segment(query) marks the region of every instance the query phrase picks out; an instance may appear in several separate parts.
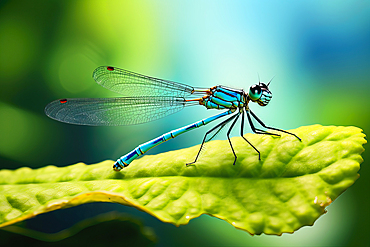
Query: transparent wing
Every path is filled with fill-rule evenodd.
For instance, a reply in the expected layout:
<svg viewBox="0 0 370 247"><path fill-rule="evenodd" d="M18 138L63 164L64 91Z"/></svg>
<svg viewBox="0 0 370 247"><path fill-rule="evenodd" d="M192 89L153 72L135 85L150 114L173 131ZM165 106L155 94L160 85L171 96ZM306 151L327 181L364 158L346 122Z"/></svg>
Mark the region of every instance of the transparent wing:
<svg viewBox="0 0 370 247"><path fill-rule="evenodd" d="M56 120L67 123L82 125L105 126L128 125L138 124L155 120L179 111L186 106L196 104L193 102L186 102L184 98L176 97L124 97L120 98L75 98L56 100L48 104L45 109L46 115Z"/></svg>
<svg viewBox="0 0 370 247"><path fill-rule="evenodd" d="M183 84L166 80L159 79L139 74L122 69L114 67L106 66L101 66L96 69L93 73L93 77L97 83L106 88L113 91L118 93L124 96L163 96L186 97L192 95L194 92L194 88L190 86Z"/></svg>

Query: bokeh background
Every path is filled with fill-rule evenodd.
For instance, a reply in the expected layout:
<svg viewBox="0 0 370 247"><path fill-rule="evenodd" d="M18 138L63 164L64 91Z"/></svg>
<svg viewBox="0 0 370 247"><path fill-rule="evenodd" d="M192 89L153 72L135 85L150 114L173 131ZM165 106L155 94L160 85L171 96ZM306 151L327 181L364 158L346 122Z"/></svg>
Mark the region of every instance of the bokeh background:
<svg viewBox="0 0 370 247"><path fill-rule="evenodd" d="M0 1L0 169L14 169L25 166L35 168L51 164L61 166L82 162L90 164L119 157L138 145L171 130L214 114L202 107L191 107L161 120L135 126L113 127L97 127L75 126L54 121L45 116L43 110L46 104L55 99L71 97L112 97L117 95L97 85L92 78L92 72L97 66L108 65L120 67L147 75L181 82L195 86L208 87L221 84L244 89L257 82L259 74L261 81L268 81L275 75L270 87L274 97L267 107L251 106L254 112L268 125L288 129L311 124L357 126L370 134L370 4L367 0L349 1L205 1L155 0L137 1L99 0L62 1L61 0ZM41 215L29 221L36 230L58 231L81 219L90 217L100 212L115 210L128 213L141 219L145 225L153 228L159 239L158 246L368 246L370 242L369 210L370 206L370 183L369 152L365 152L359 180L327 208L328 213L319 218L312 227L303 227L293 234L284 234L280 236L252 236L221 220L205 215L193 220L186 226L177 227L163 223L155 218L135 209L116 204L96 203ZM192 146L201 142L205 129L201 128L157 147L148 153L152 154ZM219 138L227 138L221 134Z"/></svg>

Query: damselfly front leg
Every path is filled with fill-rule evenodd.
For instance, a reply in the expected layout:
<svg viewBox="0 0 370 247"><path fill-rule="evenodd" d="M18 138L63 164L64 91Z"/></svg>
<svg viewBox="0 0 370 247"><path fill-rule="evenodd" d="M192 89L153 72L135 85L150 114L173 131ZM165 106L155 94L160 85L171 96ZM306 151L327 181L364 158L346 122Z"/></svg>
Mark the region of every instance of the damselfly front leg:
<svg viewBox="0 0 370 247"><path fill-rule="evenodd" d="M247 115L248 121L253 132L257 134L263 134L276 136L280 137L281 135L279 134L267 132L267 131L259 129L255 127L249 114L249 110L247 110Z"/></svg>
<svg viewBox="0 0 370 247"><path fill-rule="evenodd" d="M252 127L253 125L253 124L250 118L249 113L249 111L251 115L265 128L273 130L282 132L288 134L289 134L295 137L300 141L302 140L298 137L298 136L293 133L291 133L287 131L280 129L267 126L266 126L251 110L247 111L247 114L250 124L253 130L254 127ZM262 133L259 134L262 134L277 135L277 134L266 132ZM253 132L257 133L256 131ZM279 134L278 136L280 136Z"/></svg>

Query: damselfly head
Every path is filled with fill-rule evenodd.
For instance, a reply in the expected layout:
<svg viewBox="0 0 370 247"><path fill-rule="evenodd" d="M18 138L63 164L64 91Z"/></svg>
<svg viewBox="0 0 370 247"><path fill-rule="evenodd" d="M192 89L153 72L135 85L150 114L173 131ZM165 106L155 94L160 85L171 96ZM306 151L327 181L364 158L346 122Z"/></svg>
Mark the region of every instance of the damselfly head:
<svg viewBox="0 0 370 247"><path fill-rule="evenodd" d="M268 104L272 97L272 93L269 91L268 86L271 83L266 84L262 82L257 83L259 84L255 84L250 87L248 95L249 99L253 102L255 102L259 104L261 106L265 106Z"/></svg>

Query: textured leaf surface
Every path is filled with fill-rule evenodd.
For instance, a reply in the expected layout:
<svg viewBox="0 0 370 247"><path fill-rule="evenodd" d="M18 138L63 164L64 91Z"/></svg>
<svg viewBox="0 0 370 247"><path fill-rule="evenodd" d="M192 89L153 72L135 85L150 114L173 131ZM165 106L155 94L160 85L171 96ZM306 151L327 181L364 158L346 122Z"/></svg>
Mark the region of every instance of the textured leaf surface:
<svg viewBox="0 0 370 247"><path fill-rule="evenodd" d="M249 134L244 136L261 151L261 162L255 151L240 137L231 138L238 158L236 165L232 166L233 156L227 141L214 141L209 143L206 150L195 166L185 167L186 163L194 159L199 146L141 158L119 173L112 170L113 161L107 161L93 165L77 164L60 168L49 166L34 170L27 168L0 171L0 226L8 225L34 216L38 214L58 209L96 201L113 202L136 207L162 220L176 225L187 224L190 219L207 214L226 220L236 227L247 231L252 234L280 234L284 232L292 232L305 225L312 225L317 218L325 212L325 207L356 181L362 159L363 145L366 141L361 129L354 127L342 127L313 125L290 130L302 138L302 142L289 135L277 137Z"/></svg>

